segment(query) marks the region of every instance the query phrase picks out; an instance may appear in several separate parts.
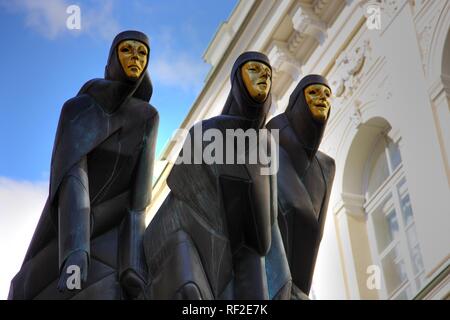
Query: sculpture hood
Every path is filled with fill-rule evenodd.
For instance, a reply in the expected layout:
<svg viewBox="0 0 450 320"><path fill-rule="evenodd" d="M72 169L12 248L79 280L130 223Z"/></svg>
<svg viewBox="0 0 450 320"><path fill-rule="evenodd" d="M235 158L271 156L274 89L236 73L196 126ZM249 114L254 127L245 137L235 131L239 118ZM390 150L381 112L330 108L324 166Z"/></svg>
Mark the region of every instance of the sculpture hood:
<svg viewBox="0 0 450 320"><path fill-rule="evenodd" d="M229 115L241 117L252 121L253 123L252 127L256 128L260 128L264 125L267 114L271 105L272 98L270 92L265 101L261 103L257 102L251 98L246 88L241 75L240 68L242 65L249 61L259 61L271 68L269 60L267 56L259 52L255 52L249 51L250 52L245 52L238 57L233 66L230 78L231 82L231 90L221 114L224 115Z"/></svg>
<svg viewBox="0 0 450 320"><path fill-rule="evenodd" d="M126 31L117 35L112 43L105 71L105 79L92 79L83 85L76 97L68 100L62 108L57 129L51 163L49 196L25 257L24 263L29 260L46 245L56 232L58 223L57 218L57 195L60 184L68 170L84 156L88 154L109 137L113 133L120 129L128 115L127 110L119 110L121 105L127 104L133 98L133 106L137 106L148 113L157 114L157 110L147 103L152 95L152 87L150 79L145 68L139 78L133 81L125 76L117 56L117 46L121 41L130 39L140 41L148 46L148 40L144 33L136 31Z"/></svg>
<svg viewBox="0 0 450 320"><path fill-rule="evenodd" d="M112 113L129 98L133 97L149 103L153 91L152 84L147 69L150 56L150 49L148 37L144 33L137 31L125 31L118 34L114 39L111 45L105 70L104 79L94 79L87 82L80 90L78 94L88 93L98 102L107 113ZM134 79L127 77L121 65L118 57L117 48L120 43L126 40L134 40L139 41L146 45L149 53L146 66L138 79Z"/></svg>
<svg viewBox="0 0 450 320"><path fill-rule="evenodd" d="M306 149L310 157L313 157L316 153L321 142L326 125L330 115L331 109L329 112L328 118L324 123L320 123L314 120L311 112L305 98L304 91L306 87L315 84L321 84L330 87L326 79L320 75L310 74L312 75L305 76L299 83L290 96L289 103L286 109L285 114L297 137Z"/></svg>

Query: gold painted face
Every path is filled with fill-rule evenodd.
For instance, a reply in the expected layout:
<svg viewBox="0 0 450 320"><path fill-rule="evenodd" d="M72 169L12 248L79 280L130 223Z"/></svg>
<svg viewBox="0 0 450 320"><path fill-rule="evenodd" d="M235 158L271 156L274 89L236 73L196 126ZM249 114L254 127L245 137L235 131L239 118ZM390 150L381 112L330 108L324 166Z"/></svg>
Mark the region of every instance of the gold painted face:
<svg viewBox="0 0 450 320"><path fill-rule="evenodd" d="M268 66L261 62L255 61L247 61L241 68L241 75L245 86L249 94L255 101L260 102L264 102L269 94L271 87L271 81L272 77L271 70Z"/></svg>
<svg viewBox="0 0 450 320"><path fill-rule="evenodd" d="M118 57L122 67L127 77L134 78L139 78L146 66L148 58L148 50L146 46L141 42L134 40L126 40L121 42L118 46Z"/></svg>
<svg viewBox="0 0 450 320"><path fill-rule="evenodd" d="M330 100L331 94L331 90L327 86L320 84L314 84L309 86L304 89L305 98L314 119L319 122L323 123L327 120L331 106Z"/></svg>

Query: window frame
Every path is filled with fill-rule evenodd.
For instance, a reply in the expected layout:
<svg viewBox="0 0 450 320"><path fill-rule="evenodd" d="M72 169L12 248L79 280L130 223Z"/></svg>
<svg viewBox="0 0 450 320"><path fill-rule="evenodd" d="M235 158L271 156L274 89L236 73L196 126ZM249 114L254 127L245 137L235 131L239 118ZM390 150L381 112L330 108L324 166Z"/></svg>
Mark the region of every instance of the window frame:
<svg viewBox="0 0 450 320"><path fill-rule="evenodd" d="M363 187L365 201L363 206L366 218L368 235L373 262L380 268L382 278L380 292L380 298L385 299L396 299L403 293L409 294L406 290L411 290L410 296L407 297L411 299L415 292L419 292L421 288L417 284L417 280L424 274L424 270L419 271L417 275L414 275L412 256L408 245L407 230L415 226L414 211L413 209L413 220L406 226L404 222L401 204L402 196L409 194L406 177L403 166L403 160L393 169L390 157L389 140L384 132L376 141L373 149L380 148L377 144L381 143L385 146L382 149L386 159L389 171L389 175L381 185L369 196L368 191L369 178L371 174L370 170L373 166L373 162L379 155L378 153L372 154L366 162ZM378 244L375 228L374 216L381 207L388 204L389 209L383 212L385 216L389 215L394 208L399 231L398 233L384 249L380 250ZM403 261L407 278L401 283L389 294L386 284L385 272L382 263L383 259L387 257L398 244L400 252L400 257ZM402 185L405 190L400 195L400 188Z"/></svg>

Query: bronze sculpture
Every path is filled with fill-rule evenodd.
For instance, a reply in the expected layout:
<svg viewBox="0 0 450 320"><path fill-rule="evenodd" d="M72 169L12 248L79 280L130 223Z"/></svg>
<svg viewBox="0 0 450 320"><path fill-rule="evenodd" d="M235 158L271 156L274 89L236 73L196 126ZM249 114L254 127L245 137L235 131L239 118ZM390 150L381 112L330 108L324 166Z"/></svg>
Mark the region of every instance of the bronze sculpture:
<svg viewBox="0 0 450 320"><path fill-rule="evenodd" d="M319 75L308 75L301 80L291 95L286 111L270 120L266 126L269 130L279 129L280 146L279 157L280 167L277 175L278 181L278 224L280 228L293 282L292 291L292 299L307 299L310 290L314 267L322 235L335 169L335 164L333 159L318 150L330 113L330 102L331 90L325 78Z"/></svg>
<svg viewBox="0 0 450 320"><path fill-rule="evenodd" d="M277 174L260 174L267 164L248 162L250 153L263 149L270 156L267 140L258 139L255 145L245 141L243 150L233 149L231 162L195 162L196 151L203 155L211 146L211 141L187 141L180 156L188 149L190 162L175 165L167 180L171 192L145 232L145 210L151 199L151 183L159 113L148 103L152 93L152 86L147 72L149 45L147 37L138 31L125 31L116 36L110 50L104 78L89 80L74 98L67 101L62 109L53 151L49 196L20 271L12 281L9 299L114 299L133 298L166 299L303 299L308 295L334 175L334 160L317 150L330 114L330 89L325 79L317 75L309 75L302 80L292 94L286 112L272 119L265 127L280 132L280 168ZM231 71L231 89L221 115L203 121L190 129L191 137L197 127L202 131L215 130L233 145L238 136L230 136L227 130L255 131L259 139L271 102L271 67L267 56L257 52L247 52L238 57ZM74 291L67 287L74 266L80 270L81 287ZM228 155L228 149L214 151Z"/></svg>
<svg viewBox="0 0 450 320"><path fill-rule="evenodd" d="M147 298L152 299L264 299L290 294L290 279L289 274L277 277L267 277L265 259L270 248L287 263L284 251L277 250L282 247L281 236L277 237L278 245L271 245L273 228L277 231L276 220L277 203L276 196L276 174L260 175L261 164L239 163L195 163L194 155L198 150L202 156L211 143L203 141L194 145L187 139L181 155L188 150L191 163L175 164L167 180L171 191L146 231L144 245L149 271ZM230 143L235 138L227 135L227 130L236 129L257 131L263 127L271 102L271 68L267 56L257 52L247 52L238 57L231 71L231 90L221 115L203 121L192 128L189 137L195 136L196 128L205 133L208 129L217 130ZM235 153L233 160L248 153L251 146L247 143L241 154ZM270 266L271 271L277 269L276 263ZM289 268L277 268L285 271Z"/></svg>
<svg viewBox="0 0 450 320"><path fill-rule="evenodd" d="M12 281L8 299L117 299L138 297L145 286L146 268L143 256L142 239L145 226L145 210L151 199L151 188L154 154L159 117L156 109L148 103L152 93L152 86L147 71L149 48L149 42L145 34L135 31L126 31L117 35L112 43L103 79L94 79L87 82L75 97L67 101L62 108L56 136L52 158L49 196L26 255L21 269ZM78 269L81 283L76 290L68 290L67 284L74 267Z"/></svg>

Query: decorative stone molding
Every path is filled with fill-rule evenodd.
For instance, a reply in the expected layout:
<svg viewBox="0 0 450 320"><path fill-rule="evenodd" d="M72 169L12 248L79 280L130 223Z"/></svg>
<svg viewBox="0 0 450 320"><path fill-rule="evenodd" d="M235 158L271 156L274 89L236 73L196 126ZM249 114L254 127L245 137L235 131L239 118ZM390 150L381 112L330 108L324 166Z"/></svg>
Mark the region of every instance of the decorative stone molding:
<svg viewBox="0 0 450 320"><path fill-rule="evenodd" d="M339 98L342 97L347 97L351 95L359 83L359 75L365 63L368 49L370 51L370 42L366 40L361 45L357 46L349 51L345 51L336 59L336 68L330 82L334 95Z"/></svg>
<svg viewBox="0 0 450 320"><path fill-rule="evenodd" d="M294 82L301 76L302 72L300 64L290 53L287 47L287 44L279 41L273 41L268 50L268 56L271 62L272 67L275 72L274 77L275 79L278 75L275 73L285 73L289 75Z"/></svg>
<svg viewBox="0 0 450 320"><path fill-rule="evenodd" d="M322 21L314 11L316 11L320 12L329 2L329 0L319 0L320 6L318 5L315 6L313 11L306 9L299 5L291 12L291 17L294 30L295 30L299 35L291 40L295 41L291 44L291 48L295 49L294 43L298 43L301 38L301 35L306 35L310 36L316 40L319 44L323 43L326 37L326 32L327 28L326 24Z"/></svg>
<svg viewBox="0 0 450 320"><path fill-rule="evenodd" d="M427 18L425 23L417 23L416 26L418 37L423 68L425 75L428 75L428 64L431 47L431 44L433 37L434 30L437 24L437 22L441 13L440 7L436 7L431 15Z"/></svg>
<svg viewBox="0 0 450 320"><path fill-rule="evenodd" d="M236 33L244 21L246 17L251 11L254 5L258 0L248 0L244 1L239 1L237 4L235 9L232 14L227 21L221 24L221 25L215 34L214 37L210 43L203 56L204 60L208 63L214 68L220 60L223 54L232 42L232 39L236 37Z"/></svg>
<svg viewBox="0 0 450 320"><path fill-rule="evenodd" d="M341 214L345 214L350 215L358 219L365 219L365 212L364 208L365 198L364 196L355 194L347 193L343 192L341 195L341 198L334 207L333 211L336 215Z"/></svg>
<svg viewBox="0 0 450 320"><path fill-rule="evenodd" d="M322 14L325 10L328 5L332 0L316 0L313 5L313 10L316 15L321 16Z"/></svg>
<svg viewBox="0 0 450 320"><path fill-rule="evenodd" d="M307 37L307 35L295 31L295 32L291 33L293 34L289 37L288 42L288 49L290 53L295 54Z"/></svg>
<svg viewBox="0 0 450 320"><path fill-rule="evenodd" d="M361 126L362 122L362 113L360 108L362 104L363 103L359 100L357 98L354 102L353 107L353 111L350 117L351 122L353 123L356 128L358 128Z"/></svg>
<svg viewBox="0 0 450 320"><path fill-rule="evenodd" d="M400 149L403 145L402 146L403 141L401 138L401 133L400 129L396 128L395 129L391 128L386 134L388 138L392 140L392 142L397 143L400 147Z"/></svg>

